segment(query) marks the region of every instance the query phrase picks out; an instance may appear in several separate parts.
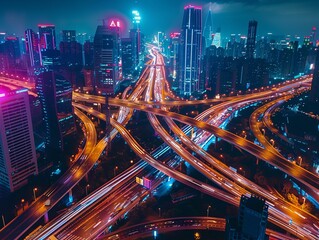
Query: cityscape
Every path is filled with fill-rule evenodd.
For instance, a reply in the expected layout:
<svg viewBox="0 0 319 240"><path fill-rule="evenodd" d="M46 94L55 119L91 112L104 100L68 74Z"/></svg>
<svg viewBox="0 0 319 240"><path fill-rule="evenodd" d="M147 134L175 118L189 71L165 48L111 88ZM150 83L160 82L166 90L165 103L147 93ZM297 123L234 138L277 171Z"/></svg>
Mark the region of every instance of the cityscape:
<svg viewBox="0 0 319 240"><path fill-rule="evenodd" d="M3 3L0 15L0 238L7 240L20 239L30 240L141 239L274 240L319 239L319 29L318 1L313 0L252 1L248 0L224 1L160 1L152 0L76 2L68 1L44 2L17 0Z"/></svg>

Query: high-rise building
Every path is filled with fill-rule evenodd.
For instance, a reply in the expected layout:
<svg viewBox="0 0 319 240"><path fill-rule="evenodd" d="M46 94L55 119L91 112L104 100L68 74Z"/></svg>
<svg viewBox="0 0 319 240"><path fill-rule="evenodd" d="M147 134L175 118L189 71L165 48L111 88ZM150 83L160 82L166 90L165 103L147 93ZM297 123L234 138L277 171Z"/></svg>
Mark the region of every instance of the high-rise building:
<svg viewBox="0 0 319 240"><path fill-rule="evenodd" d="M41 66L41 62L39 44L39 40L37 35L32 29L28 29L25 31L26 47L26 52L28 56L29 64L30 67L39 67Z"/></svg>
<svg viewBox="0 0 319 240"><path fill-rule="evenodd" d="M39 24L38 26L39 30L39 34L40 46L41 51L48 50L55 50L56 48L56 38L55 29L55 25L49 24Z"/></svg>
<svg viewBox="0 0 319 240"><path fill-rule="evenodd" d="M215 31L217 32L213 34L213 36L212 41L213 39L212 45L216 46L218 48L222 46L221 41L221 29L219 28Z"/></svg>
<svg viewBox="0 0 319 240"><path fill-rule="evenodd" d="M213 29L212 14L211 3L209 9L209 10L207 14L203 31L203 35L205 39L205 46L206 48L212 45L212 39Z"/></svg>
<svg viewBox="0 0 319 240"><path fill-rule="evenodd" d="M311 42L312 46L316 46L316 29L317 31L316 27L314 27L312 28L311 37Z"/></svg>
<svg viewBox="0 0 319 240"><path fill-rule="evenodd" d="M256 196L252 196L249 198L244 195L241 196L238 218L238 227L239 239L244 239L265 240L265 234L267 222L268 214L268 206L265 202L265 200L260 198Z"/></svg>
<svg viewBox="0 0 319 240"><path fill-rule="evenodd" d="M197 6L188 5L184 7L184 14L183 18L181 34L180 38L181 40L180 63L180 77L179 75L180 94L189 96L195 92L200 91L200 65L201 59L202 37L202 8Z"/></svg>
<svg viewBox="0 0 319 240"><path fill-rule="evenodd" d="M311 101L315 103L319 103L319 51L317 48L316 50L316 54L315 67L314 69L312 82L310 96Z"/></svg>
<svg viewBox="0 0 319 240"><path fill-rule="evenodd" d="M253 58L254 58L254 54L256 42L257 26L257 21L253 20L251 21L249 21L248 30L247 38L246 51L246 58L250 59Z"/></svg>
<svg viewBox="0 0 319 240"><path fill-rule="evenodd" d="M3 46L4 62L3 62L5 70L11 72L18 68L21 62L21 53L20 49L19 38L15 36L7 36L4 43L2 44Z"/></svg>
<svg viewBox="0 0 319 240"><path fill-rule="evenodd" d="M94 58L94 46L93 42L87 41L86 41L83 46L84 50L84 64L86 68L93 68Z"/></svg>
<svg viewBox="0 0 319 240"><path fill-rule="evenodd" d="M119 36L117 30L111 30L108 26L104 25L97 26L97 29L94 38L94 73L95 87L104 94L109 95L114 94L115 86L119 79L119 47ZM117 28L117 25L113 26L112 21L110 27L113 28Z"/></svg>
<svg viewBox="0 0 319 240"><path fill-rule="evenodd" d="M64 145L63 141L65 136L69 135L75 131L75 127L73 114L72 101L72 88L70 82L60 75L56 74L52 71L48 71L40 74L36 81L36 87L42 106L44 123L46 132L45 137L45 141L46 149L48 153L53 153L56 151L63 150Z"/></svg>
<svg viewBox="0 0 319 240"><path fill-rule="evenodd" d="M64 41L60 42L60 50L61 64L64 66L81 66L83 65L82 46L81 44L75 41Z"/></svg>
<svg viewBox="0 0 319 240"><path fill-rule="evenodd" d="M122 49L121 54L122 52L122 64L123 78L126 79L132 79L133 70L134 70L133 64L132 51L132 39L130 38L122 38L121 41L121 45Z"/></svg>
<svg viewBox="0 0 319 240"><path fill-rule="evenodd" d="M176 32L174 32L170 34L170 40L169 51L170 49L169 58L169 65L170 75L172 78L171 87L175 90L179 87L178 84L178 76L179 62L180 42L180 33Z"/></svg>
<svg viewBox="0 0 319 240"><path fill-rule="evenodd" d="M241 196L238 216L236 221L236 217L227 217L226 222L226 240L251 240L249 239L258 240L264 240L266 236L265 234L267 222L268 214L268 206L265 202L265 200L253 195L250 198L244 195Z"/></svg>
<svg viewBox="0 0 319 240"><path fill-rule="evenodd" d="M65 42L71 42L76 41L76 31L74 30L62 30L62 41Z"/></svg>
<svg viewBox="0 0 319 240"><path fill-rule="evenodd" d="M15 91L1 92L0 95L0 195L10 191L12 192L20 188L26 184L30 176L38 174L37 162L35 148L29 101L27 89L20 89Z"/></svg>

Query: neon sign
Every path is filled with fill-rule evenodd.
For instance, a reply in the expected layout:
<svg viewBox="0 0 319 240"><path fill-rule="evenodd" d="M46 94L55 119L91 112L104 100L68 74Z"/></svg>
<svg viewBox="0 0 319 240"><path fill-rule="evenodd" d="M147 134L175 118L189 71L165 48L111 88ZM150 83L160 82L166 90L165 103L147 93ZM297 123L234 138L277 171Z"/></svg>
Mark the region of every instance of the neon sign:
<svg viewBox="0 0 319 240"><path fill-rule="evenodd" d="M120 28L121 25L119 20L111 20L110 25L109 23L109 27L113 27L112 28L116 27Z"/></svg>

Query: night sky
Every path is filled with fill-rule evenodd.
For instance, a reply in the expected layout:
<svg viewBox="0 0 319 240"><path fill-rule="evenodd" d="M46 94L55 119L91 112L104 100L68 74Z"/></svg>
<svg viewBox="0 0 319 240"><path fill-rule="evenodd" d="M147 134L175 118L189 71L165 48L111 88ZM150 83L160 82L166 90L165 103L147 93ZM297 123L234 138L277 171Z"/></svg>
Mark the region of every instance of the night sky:
<svg viewBox="0 0 319 240"><path fill-rule="evenodd" d="M86 32L94 35L96 27L104 17L116 16L128 22L133 8L138 9L142 17L142 22L141 29L147 34L151 34L157 31L163 31L167 32L180 30L183 12L183 6L187 4L202 5L204 10L208 9L208 5L209 1L187 0L139 0L137 4L132 0L2 0L0 10L0 32L15 33L20 36L26 28L31 28L37 31L37 23L52 23L56 25L57 31L64 29L74 29L78 32ZM247 26L249 20L254 19L258 21L258 34L263 34L270 32L276 34L309 35L313 25L319 27L319 0L220 0L213 3L213 22L214 28L221 27L222 35L227 36L231 33L242 33L247 34Z"/></svg>

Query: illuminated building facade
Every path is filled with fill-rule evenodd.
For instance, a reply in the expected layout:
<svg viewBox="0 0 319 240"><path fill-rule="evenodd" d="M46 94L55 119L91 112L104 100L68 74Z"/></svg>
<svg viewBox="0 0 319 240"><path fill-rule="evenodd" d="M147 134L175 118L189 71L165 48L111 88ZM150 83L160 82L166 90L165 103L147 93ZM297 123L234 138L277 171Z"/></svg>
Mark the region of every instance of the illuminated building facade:
<svg viewBox="0 0 319 240"><path fill-rule="evenodd" d="M315 67L314 69L312 82L310 96L311 101L315 103L319 103L319 51L317 48L316 50L316 54Z"/></svg>
<svg viewBox="0 0 319 240"><path fill-rule="evenodd" d="M27 184L29 177L38 174L37 162L33 135L33 131L31 117L28 94L26 89L21 89L19 90L0 93L0 195L4 194L7 192L12 192Z"/></svg>
<svg viewBox="0 0 319 240"><path fill-rule="evenodd" d="M115 86L120 77L119 74L119 52L120 48L119 44L119 30L116 30L121 26L119 21L112 20L108 23L108 27L106 24L98 26L95 34L94 41L94 72L95 88L103 94L106 95L110 95L114 94Z"/></svg>
<svg viewBox="0 0 319 240"><path fill-rule="evenodd" d="M246 58L250 59L254 58L255 47L256 43L257 25L257 21L253 20L251 21L249 21L248 30L247 38L246 51Z"/></svg>
<svg viewBox="0 0 319 240"><path fill-rule="evenodd" d="M28 54L29 66L32 67L39 67L41 66L41 62L39 44L39 40L37 34L31 29L27 29L25 32L26 50L27 56Z"/></svg>
<svg viewBox="0 0 319 240"><path fill-rule="evenodd" d="M39 42L41 51L48 50L55 50L56 48L56 38L55 29L55 25L49 24L40 24L38 25L39 31Z"/></svg>
<svg viewBox="0 0 319 240"><path fill-rule="evenodd" d="M44 123L45 125L45 141L47 152L52 152L62 150L64 146L63 142L63 138L68 135L72 133L76 130L75 127L73 114L72 101L72 88L70 83L65 78L60 75L56 74L52 71L48 71L40 74L37 79L36 83L36 87L42 106Z"/></svg>
<svg viewBox="0 0 319 240"><path fill-rule="evenodd" d="M181 39L180 64L180 78L179 82L180 94L189 96L195 92L199 92L199 85L200 63L201 59L202 37L202 11L201 7L189 5L185 6L180 39Z"/></svg>

